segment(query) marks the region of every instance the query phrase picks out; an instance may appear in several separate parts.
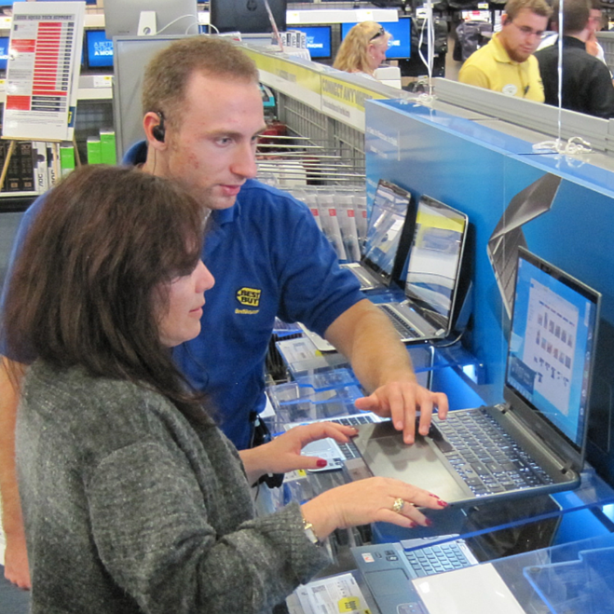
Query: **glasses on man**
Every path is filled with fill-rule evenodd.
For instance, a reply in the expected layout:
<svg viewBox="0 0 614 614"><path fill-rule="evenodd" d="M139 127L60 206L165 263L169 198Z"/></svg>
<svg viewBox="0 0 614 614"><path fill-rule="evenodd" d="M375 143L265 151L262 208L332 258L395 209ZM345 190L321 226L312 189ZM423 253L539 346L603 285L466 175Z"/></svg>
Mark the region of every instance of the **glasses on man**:
<svg viewBox="0 0 614 614"><path fill-rule="evenodd" d="M540 38L544 35L544 30L535 30L528 26L520 26L516 24L512 21L511 23L526 37L533 36Z"/></svg>
<svg viewBox="0 0 614 614"><path fill-rule="evenodd" d="M376 40L375 39L385 35L385 30L381 25L379 29L369 40L370 41Z"/></svg>

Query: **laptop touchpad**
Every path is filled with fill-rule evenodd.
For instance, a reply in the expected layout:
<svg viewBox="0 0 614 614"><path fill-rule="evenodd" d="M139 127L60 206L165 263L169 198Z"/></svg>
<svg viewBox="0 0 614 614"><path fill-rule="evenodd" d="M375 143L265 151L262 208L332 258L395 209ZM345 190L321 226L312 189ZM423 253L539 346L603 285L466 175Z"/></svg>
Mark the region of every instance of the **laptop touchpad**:
<svg viewBox="0 0 614 614"><path fill-rule="evenodd" d="M363 458L364 462L375 476L396 478L434 493L444 500L450 502L467 499L467 493L449 471L446 463L440 459L434 450L424 437L418 435L414 444L408 445L403 442L401 433L397 432L390 422L366 425L360 428L359 434L354 441Z"/></svg>

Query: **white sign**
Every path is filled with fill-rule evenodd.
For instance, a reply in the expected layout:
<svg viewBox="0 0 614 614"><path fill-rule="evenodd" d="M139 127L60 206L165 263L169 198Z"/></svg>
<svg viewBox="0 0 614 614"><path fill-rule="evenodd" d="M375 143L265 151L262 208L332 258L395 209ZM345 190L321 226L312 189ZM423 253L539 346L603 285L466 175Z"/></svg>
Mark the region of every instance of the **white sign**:
<svg viewBox="0 0 614 614"><path fill-rule="evenodd" d="M73 135L85 11L85 2L60 2L38 3L21 2L14 4L6 84L6 99L3 118L3 137L50 141L71 140Z"/></svg>

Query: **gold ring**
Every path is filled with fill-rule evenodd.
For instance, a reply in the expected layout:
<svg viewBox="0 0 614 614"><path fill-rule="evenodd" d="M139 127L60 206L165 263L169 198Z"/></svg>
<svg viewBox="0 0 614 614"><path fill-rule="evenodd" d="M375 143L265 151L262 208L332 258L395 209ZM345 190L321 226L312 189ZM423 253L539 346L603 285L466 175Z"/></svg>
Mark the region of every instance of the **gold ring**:
<svg viewBox="0 0 614 614"><path fill-rule="evenodd" d="M402 510L404 506L405 502L402 498L398 497L400 498L395 499L394 504L393 502L392 510L396 513L400 513Z"/></svg>

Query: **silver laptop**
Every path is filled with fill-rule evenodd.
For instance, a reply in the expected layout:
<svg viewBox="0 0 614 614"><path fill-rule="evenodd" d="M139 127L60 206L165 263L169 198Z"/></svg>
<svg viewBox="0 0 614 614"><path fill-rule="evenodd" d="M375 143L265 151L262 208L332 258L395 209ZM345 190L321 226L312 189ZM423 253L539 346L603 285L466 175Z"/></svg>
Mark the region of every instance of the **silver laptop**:
<svg viewBox="0 0 614 614"><path fill-rule="evenodd" d="M400 302L381 303L376 306L386 313L395 327L401 340L406 343L446 338L452 330L464 251L468 227L468 219L466 215L441 202L427 196L422 196L418 204L414 234L407 264L405 283L405 299Z"/></svg>
<svg viewBox="0 0 614 614"><path fill-rule="evenodd" d="M404 300L396 302L377 303L377 307L387 314L404 343L414 343L447 338L453 327L456 304L459 293L461 269L468 228L468 219L466 215L428 196L422 196L418 204L411 247L407 261L404 288ZM336 351L333 345L300 323L303 332L321 352Z"/></svg>
<svg viewBox="0 0 614 614"><path fill-rule="evenodd" d="M357 277L363 291L388 287L392 281L398 281L402 273L413 234L413 226L415 219L415 208L413 207L411 194L398 186L385 180L380 180L375 193L363 254L360 262L341 264L342 268L347 268Z"/></svg>
<svg viewBox="0 0 614 614"><path fill-rule="evenodd" d="M582 283L524 249L519 248L512 320L508 347L503 403L495 406L453 411L444 422L435 417L428 437L417 436L415 445L407 446L402 442L402 436L386 423L360 427L354 442L362 456L345 464L353 480L374 475L398 478L431 491L450 503L464 504L482 500L508 498L573 489L579 484L585 451L591 379L594 361L601 295Z"/></svg>
<svg viewBox="0 0 614 614"><path fill-rule="evenodd" d="M479 563L464 540L453 536L439 536L432 538L420 538L391 543L384 543L351 548L356 565L368 587L379 609L382 614L422 614L425 610L420 598L410 580L452 571ZM448 542L440 543L448 538Z"/></svg>
<svg viewBox="0 0 614 614"><path fill-rule="evenodd" d="M333 439L328 437L310 443L303 447L301 454L307 456L316 456L325 459L328 463L326 467L322 468L311 469L310 471L315 472L337 470L342 470L345 462L350 459L358 457L359 453L355 446L351 440L347 443L339 443ZM362 424L381 422L384 419L371 412L363 412L363 413L337 417L338 418L325 418L317 420L299 422L295 422L284 425L284 430L287 431L294 427L315 422L327 421L356 427Z"/></svg>
<svg viewBox="0 0 614 614"><path fill-rule="evenodd" d="M555 175L547 173L518 193L511 199L502 217L495 228L487 243L487 251L505 308L510 318L514 293L518 247L527 247L526 240L522 229L523 225L550 210L562 178Z"/></svg>

